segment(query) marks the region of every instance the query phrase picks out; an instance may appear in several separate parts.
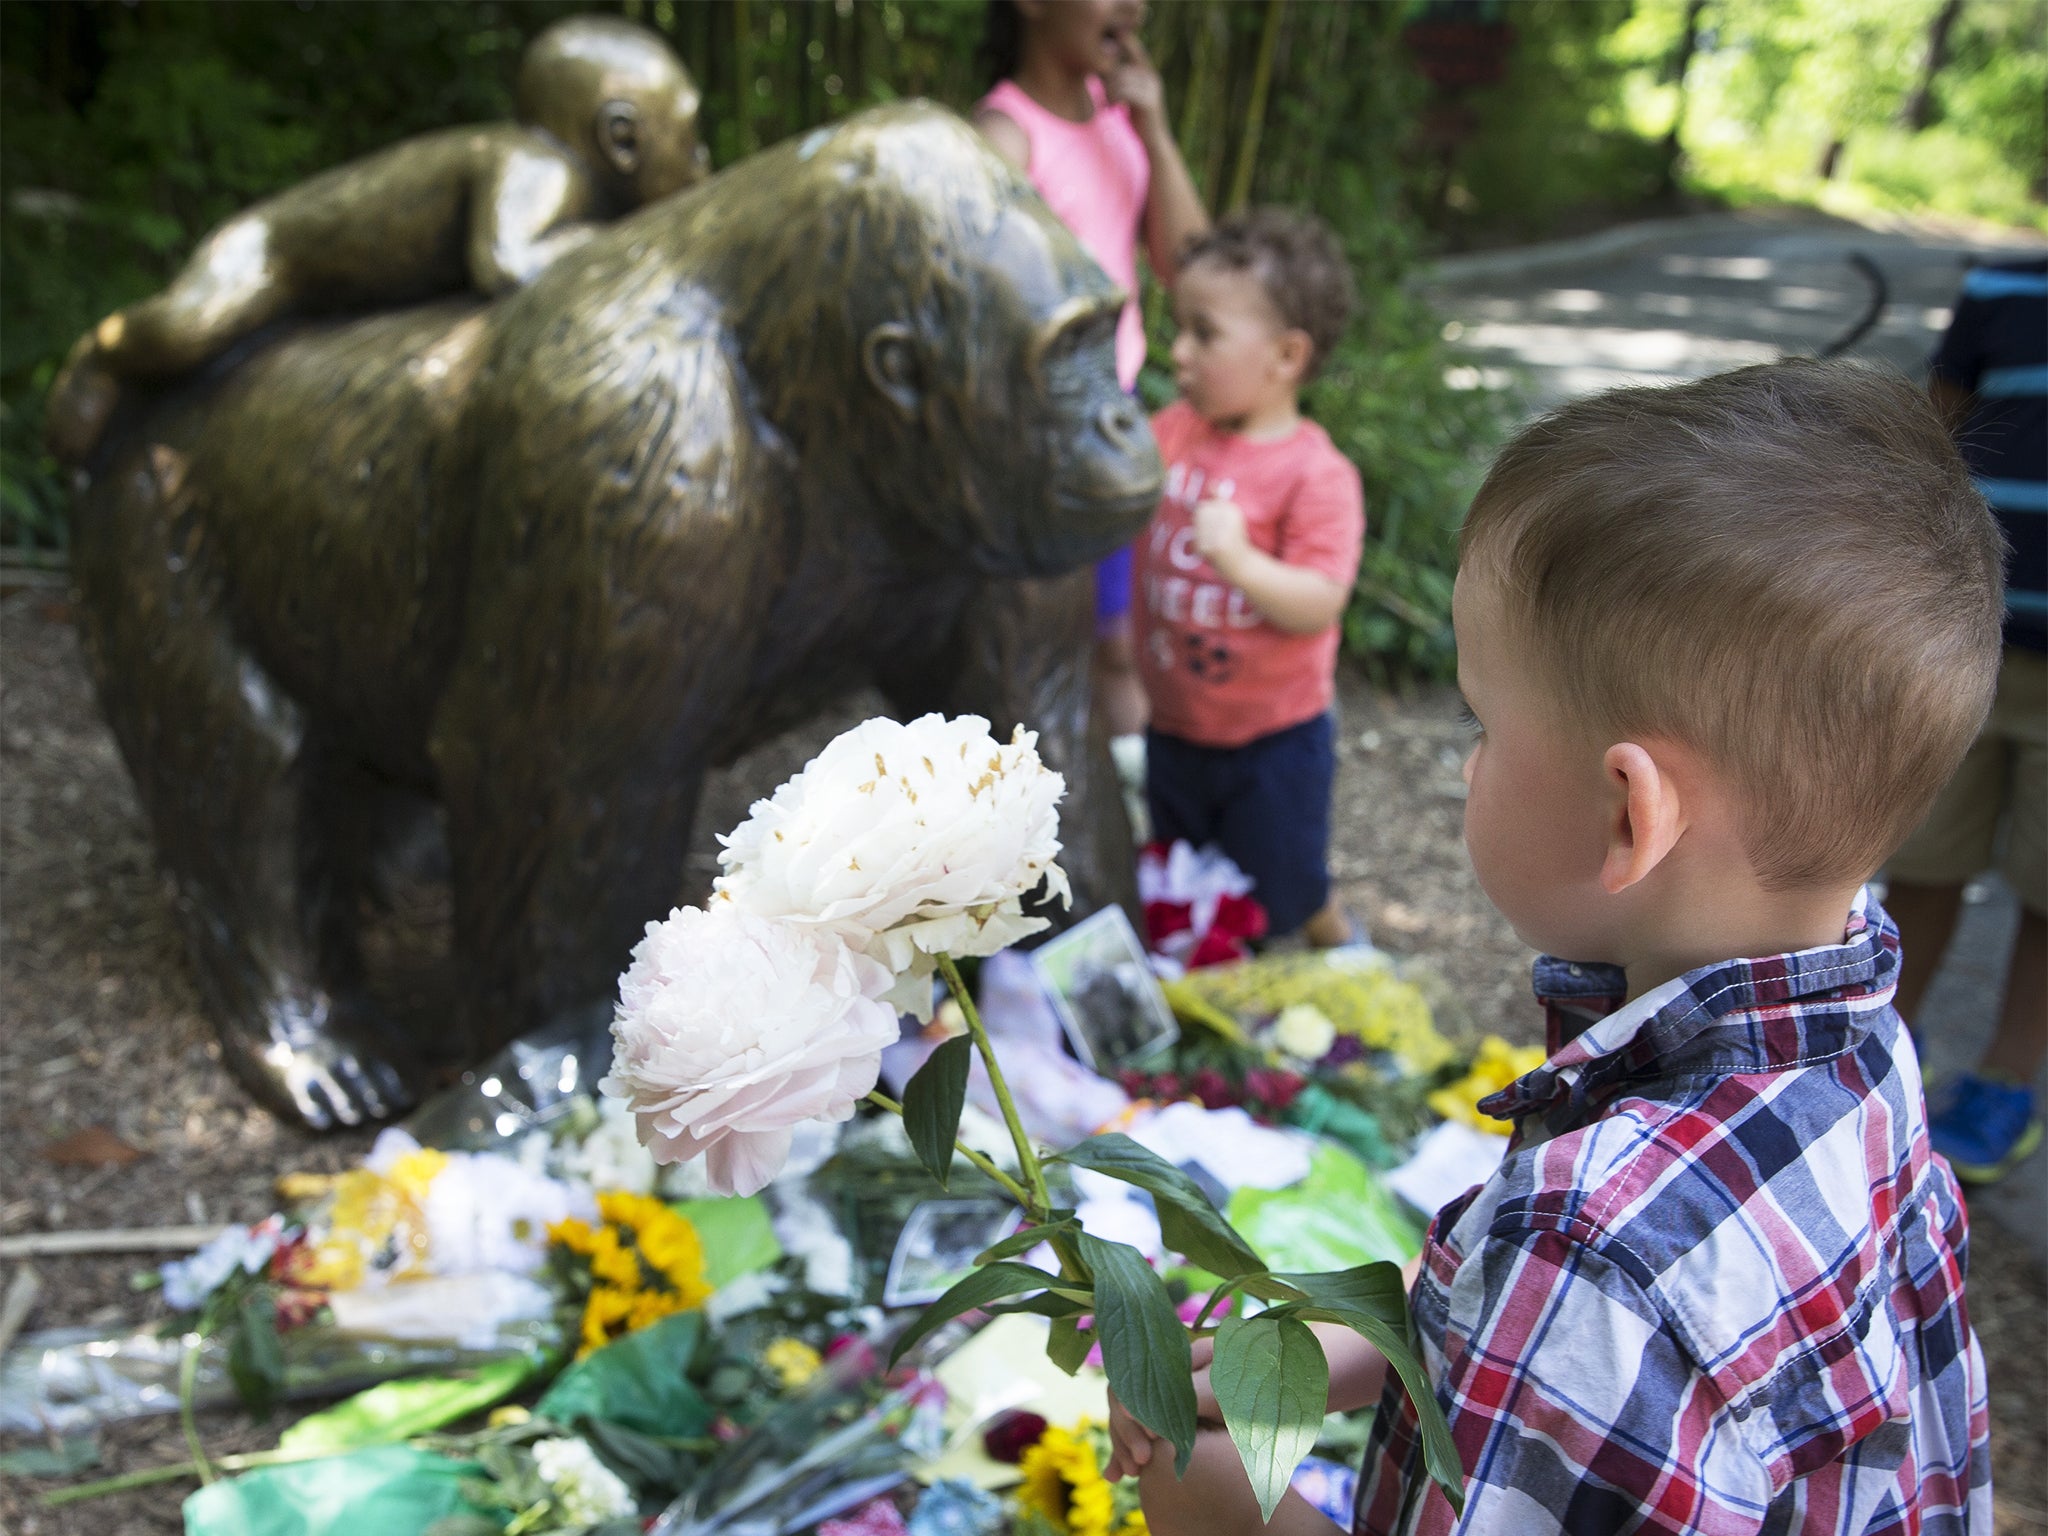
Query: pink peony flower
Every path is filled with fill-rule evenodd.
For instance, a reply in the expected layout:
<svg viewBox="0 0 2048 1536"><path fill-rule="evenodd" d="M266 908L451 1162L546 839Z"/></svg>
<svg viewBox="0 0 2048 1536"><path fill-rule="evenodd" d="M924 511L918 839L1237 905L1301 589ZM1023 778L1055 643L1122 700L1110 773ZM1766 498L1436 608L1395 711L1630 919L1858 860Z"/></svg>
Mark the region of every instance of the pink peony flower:
<svg viewBox="0 0 2048 1536"><path fill-rule="evenodd" d="M892 983L886 968L850 950L836 935L755 916L722 902L711 910L679 909L649 928L621 979L612 1070L599 1087L632 1108L641 1140L661 1163L705 1157L708 1181L719 1193L749 1195L766 1185L787 1162L794 1125L807 1120L844 1121L877 1081L881 1051L897 1039L897 1012L879 999Z"/></svg>

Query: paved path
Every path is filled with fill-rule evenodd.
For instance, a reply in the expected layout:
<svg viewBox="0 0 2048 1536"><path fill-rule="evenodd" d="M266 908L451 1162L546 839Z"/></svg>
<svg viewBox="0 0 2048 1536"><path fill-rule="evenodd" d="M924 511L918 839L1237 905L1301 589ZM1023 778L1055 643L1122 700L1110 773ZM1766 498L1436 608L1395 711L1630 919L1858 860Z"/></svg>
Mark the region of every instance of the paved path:
<svg viewBox="0 0 2048 1536"><path fill-rule="evenodd" d="M1534 410L1620 383L1676 381L1793 353L1813 354L1851 329L1870 303L1872 284L1848 259L1859 252L1880 269L1889 295L1882 318L1848 355L1887 363L1918 379L1948 314L1968 253L1988 249L1960 238L1908 231L1879 231L1809 213L1702 215L1625 227L1582 240L1446 260L1433 272L1428 289L1461 356L1464 378L1520 388ZM1923 1021L1929 1080L1937 1084L1975 1061L1997 1016L2017 909L2010 891L1994 876L1972 887L1947 963L1930 990ZM2002 1184L1973 1194L1971 1205L2013 1231L2048 1265L2048 1146Z"/></svg>

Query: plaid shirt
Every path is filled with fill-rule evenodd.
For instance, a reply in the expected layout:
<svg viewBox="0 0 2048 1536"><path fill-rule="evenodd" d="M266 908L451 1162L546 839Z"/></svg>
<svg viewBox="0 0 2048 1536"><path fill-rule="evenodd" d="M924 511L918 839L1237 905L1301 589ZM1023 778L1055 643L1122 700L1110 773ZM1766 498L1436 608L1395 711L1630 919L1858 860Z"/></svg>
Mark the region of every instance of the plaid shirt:
<svg viewBox="0 0 2048 1536"><path fill-rule="evenodd" d="M1413 1415L1392 1379L1365 1453L1354 1536L1458 1532L1478 1536L1597 1536L1603 1532L1990 1535L1992 1525L1985 1370L1963 1299L1966 1216L1948 1168L1929 1151L1919 1066L1891 1001L1898 972L1898 931L1865 892L1839 945L1697 969L1620 1008L1624 980L1614 968L1539 960L1534 975L1550 1020L1550 1060L1482 1105L1518 1127L1498 1173L1436 1215L1412 1298L1420 1344L1468 1475L1462 1520L1434 1488L1403 1511L1422 1479Z"/></svg>

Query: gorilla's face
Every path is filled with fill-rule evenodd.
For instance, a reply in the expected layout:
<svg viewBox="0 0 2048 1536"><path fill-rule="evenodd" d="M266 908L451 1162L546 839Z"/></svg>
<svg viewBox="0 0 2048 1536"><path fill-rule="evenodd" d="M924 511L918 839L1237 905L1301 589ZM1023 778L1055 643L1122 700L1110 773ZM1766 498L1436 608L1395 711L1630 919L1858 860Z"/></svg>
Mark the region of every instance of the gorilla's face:
<svg viewBox="0 0 2048 1536"><path fill-rule="evenodd" d="M991 575L1050 575L1100 560L1136 536L1158 504L1164 473L1144 411L1117 383L1114 339L1124 297L1035 196L1011 206L972 258L974 322L931 335L904 323L875 326L865 344L869 381L892 402L909 438L900 451L929 455L923 498L901 510Z"/></svg>

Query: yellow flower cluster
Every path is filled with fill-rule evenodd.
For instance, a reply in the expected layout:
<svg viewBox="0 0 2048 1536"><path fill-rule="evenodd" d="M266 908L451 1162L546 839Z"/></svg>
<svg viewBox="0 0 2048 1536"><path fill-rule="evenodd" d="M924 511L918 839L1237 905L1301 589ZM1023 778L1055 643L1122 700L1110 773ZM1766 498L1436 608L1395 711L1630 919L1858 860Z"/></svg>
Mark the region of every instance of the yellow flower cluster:
<svg viewBox="0 0 2048 1536"><path fill-rule="evenodd" d="M711 1295L701 1242L693 1224L653 1197L612 1190L598 1195L601 1223L595 1227L575 1217L550 1225L549 1240L588 1260L592 1285L583 1316L579 1357L623 1335L643 1328L667 1316L699 1307Z"/></svg>
<svg viewBox="0 0 2048 1536"><path fill-rule="evenodd" d="M276 1181L280 1197L299 1210L308 1234L308 1258L293 1276L294 1283L312 1289L350 1291L373 1277L390 1280L426 1271L429 1239L423 1212L428 1186L449 1161L445 1153L422 1147L399 1158L383 1175L358 1166L338 1175L291 1173Z"/></svg>
<svg viewBox="0 0 2048 1536"><path fill-rule="evenodd" d="M1476 1107L1478 1101L1512 1084L1517 1079L1543 1064L1547 1056L1541 1047L1514 1047L1496 1035L1487 1035L1480 1045L1466 1076L1429 1094L1427 1102L1431 1110L1446 1120L1453 1120L1486 1132L1506 1134L1513 1125L1482 1114Z"/></svg>
<svg viewBox="0 0 2048 1536"><path fill-rule="evenodd" d="M776 1377L784 1391L793 1391L802 1387L818 1374L823 1362L819 1352L798 1338L782 1337L769 1343L762 1351L761 1361L763 1368Z"/></svg>
<svg viewBox="0 0 2048 1536"><path fill-rule="evenodd" d="M1179 1006L1185 1001L1206 1005L1241 1019L1278 1015L1303 1004L1315 1009L1341 1035L1354 1036L1369 1049L1391 1052L1409 1072L1426 1077L1454 1058L1457 1051L1436 1028L1424 992L1383 963L1348 964L1316 953L1265 956L1240 964L1200 969L1175 982L1168 995Z"/></svg>
<svg viewBox="0 0 2048 1536"><path fill-rule="evenodd" d="M1094 1421L1083 1420L1072 1429L1049 1427L1039 1441L1024 1452L1020 1465L1023 1482L1015 1497L1019 1513L1036 1515L1067 1536L1147 1536L1148 1530L1142 1510L1131 1509L1118 1522L1115 1488L1103 1477L1101 1453Z"/></svg>

